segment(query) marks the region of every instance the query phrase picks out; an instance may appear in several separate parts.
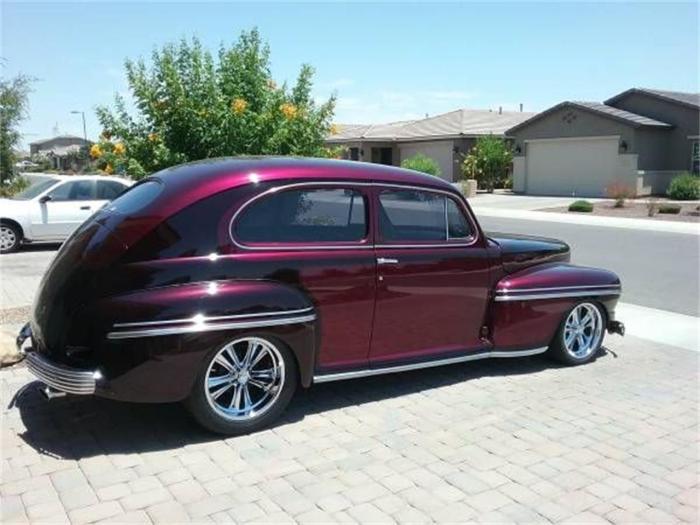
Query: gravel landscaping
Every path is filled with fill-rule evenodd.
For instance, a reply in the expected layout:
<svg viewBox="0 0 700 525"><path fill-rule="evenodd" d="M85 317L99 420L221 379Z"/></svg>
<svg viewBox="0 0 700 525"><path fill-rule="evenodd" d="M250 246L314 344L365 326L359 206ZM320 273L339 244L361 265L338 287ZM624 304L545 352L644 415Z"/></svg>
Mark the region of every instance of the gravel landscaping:
<svg viewBox="0 0 700 525"><path fill-rule="evenodd" d="M700 211L698 202L694 201L690 203L672 203L681 206L680 214L662 213L657 212L650 218L648 214L648 206L646 202L626 202L625 206L621 208L617 208L613 206L613 201L603 201L601 202L592 202L593 206L593 211L584 214L625 218L638 218L667 221L682 222L700 222ZM569 212L568 207L553 207L549 208L544 208L540 211L559 213L582 213L580 212ZM659 199L656 203L656 209L672 204L667 200Z"/></svg>

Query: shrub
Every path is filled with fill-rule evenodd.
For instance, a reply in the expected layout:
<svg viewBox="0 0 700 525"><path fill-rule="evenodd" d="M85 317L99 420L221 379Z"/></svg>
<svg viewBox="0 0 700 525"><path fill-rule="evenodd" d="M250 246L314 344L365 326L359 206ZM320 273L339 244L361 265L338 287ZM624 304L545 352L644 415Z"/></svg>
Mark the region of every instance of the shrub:
<svg viewBox="0 0 700 525"><path fill-rule="evenodd" d="M491 136L481 136L477 141L463 161L461 168L465 178L478 180L479 186L484 188L491 194L495 187L502 187L512 163L512 154L510 148L503 139Z"/></svg>
<svg viewBox="0 0 700 525"><path fill-rule="evenodd" d="M401 167L439 177L442 174L438 163L433 159L423 154L419 153L411 157L404 159L401 163Z"/></svg>
<svg viewBox="0 0 700 525"><path fill-rule="evenodd" d="M614 207L616 208L620 208L624 207L626 199L636 196L634 190L629 186L619 182L615 182L606 188L606 195L610 198L615 200Z"/></svg>
<svg viewBox="0 0 700 525"><path fill-rule="evenodd" d="M672 205L664 205L660 206L658 212L662 214L679 214L681 210L681 206L680 205L676 205L670 204Z"/></svg>
<svg viewBox="0 0 700 525"><path fill-rule="evenodd" d="M675 200L695 200L700 199L700 177L687 173L673 178L669 186L667 193L669 197Z"/></svg>
<svg viewBox="0 0 700 525"><path fill-rule="evenodd" d="M571 212L593 212L593 204L588 201L583 200L579 200L570 204L568 210Z"/></svg>
<svg viewBox="0 0 700 525"><path fill-rule="evenodd" d="M10 197L22 191L27 188L30 184L29 180L25 177L19 176L15 176L9 181L3 182L0 186L0 197Z"/></svg>

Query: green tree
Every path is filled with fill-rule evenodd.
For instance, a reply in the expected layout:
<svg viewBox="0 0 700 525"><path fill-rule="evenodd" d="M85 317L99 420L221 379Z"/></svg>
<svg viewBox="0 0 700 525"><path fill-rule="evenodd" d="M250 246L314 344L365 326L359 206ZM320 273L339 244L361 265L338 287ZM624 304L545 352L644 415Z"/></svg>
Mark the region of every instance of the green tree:
<svg viewBox="0 0 700 525"><path fill-rule="evenodd" d="M421 153L419 153L411 157L402 160L401 167L435 176L441 176L441 170L439 164L433 159Z"/></svg>
<svg viewBox="0 0 700 525"><path fill-rule="evenodd" d="M0 184L7 184L14 177L14 165L16 161L15 149L19 142L21 135L18 128L20 123L26 118L28 106L28 96L30 92L32 79L24 75L19 75L10 79L0 79Z"/></svg>
<svg viewBox="0 0 700 525"><path fill-rule="evenodd" d="M176 44L168 44L153 52L149 66L143 59L126 61L127 80L135 102L136 114L132 116L127 109L124 99L117 96L113 108L101 107L97 109L98 118L104 129L102 141L90 151L99 168L108 172L124 172L136 178L157 170L182 162L214 157L236 155L283 155L328 156L324 148L324 140L330 130L335 101L334 95L320 105L312 98L313 70L310 65L303 65L294 84L290 88L286 83L278 86L271 77L269 48L255 29L241 34L237 42L230 47L221 46L216 57L203 48L198 39L183 40Z"/></svg>
<svg viewBox="0 0 700 525"><path fill-rule="evenodd" d="M503 139L491 136L485 136L479 138L462 163L462 171L466 178L477 179L480 186L492 193L495 187L503 185L507 177L512 161L512 154L508 146Z"/></svg>

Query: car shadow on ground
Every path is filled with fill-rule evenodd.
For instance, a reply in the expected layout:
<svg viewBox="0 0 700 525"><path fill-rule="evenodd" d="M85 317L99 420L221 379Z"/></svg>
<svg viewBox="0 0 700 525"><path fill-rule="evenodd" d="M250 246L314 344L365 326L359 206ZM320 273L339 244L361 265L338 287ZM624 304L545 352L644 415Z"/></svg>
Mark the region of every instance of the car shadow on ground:
<svg viewBox="0 0 700 525"><path fill-rule="evenodd" d="M40 383L36 382L23 389L13 400L14 410L18 410L26 431L19 436L29 445L40 453L62 459L77 460L98 455L140 453L178 448L186 445L226 439L221 436L205 431L194 422L181 404L142 404L124 403L93 397L69 396L48 401L38 392ZM516 359L494 359L318 385L298 392L277 425L288 424L303 420L308 415L395 398L409 394L422 393L428 394L431 390L485 377L510 376L535 373L562 366L543 355ZM603 349L595 359L615 357L611 352Z"/></svg>

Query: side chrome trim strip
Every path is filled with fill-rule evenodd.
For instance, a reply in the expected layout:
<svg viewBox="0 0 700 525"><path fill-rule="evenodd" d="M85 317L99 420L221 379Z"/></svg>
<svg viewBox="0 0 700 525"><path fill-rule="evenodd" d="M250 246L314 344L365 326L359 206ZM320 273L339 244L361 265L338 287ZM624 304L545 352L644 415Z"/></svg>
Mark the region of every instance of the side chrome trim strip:
<svg viewBox="0 0 700 525"><path fill-rule="evenodd" d="M262 327L279 326L303 323L313 321L317 318L315 314L271 319L245 320L213 323L197 322L181 326L156 327L122 331L114 331L107 334L107 339L114 340L186 334L235 329L242 329Z"/></svg>
<svg viewBox="0 0 700 525"><path fill-rule="evenodd" d="M598 289L574 291L566 291L560 292L554 291L549 293L545 292L533 293L495 295L494 302L520 301L555 299L577 297L608 296L621 294L621 288L611 288L607 289Z"/></svg>
<svg viewBox="0 0 700 525"><path fill-rule="evenodd" d="M495 292L498 294L508 294L538 292L550 291L569 290L594 289L621 289L621 285L617 284L611 284L609 285L586 285L570 286L554 287L532 288L506 289L499 289Z"/></svg>
<svg viewBox="0 0 700 525"><path fill-rule="evenodd" d="M125 323L114 323L113 328L140 327L176 324L195 323L241 319L301 314L313 311L313 306L307 308L291 310L244 314L236 314L221 316L194 316L187 318L174 319L170 320L154 321L129 322Z"/></svg>
<svg viewBox="0 0 700 525"><path fill-rule="evenodd" d="M315 375L313 379L313 383L321 383L344 380L366 377L391 373L395 373L447 365L490 358L502 358L531 356L543 353L548 349L546 347L513 351L503 351L495 350L431 361L378 368Z"/></svg>

